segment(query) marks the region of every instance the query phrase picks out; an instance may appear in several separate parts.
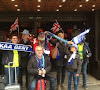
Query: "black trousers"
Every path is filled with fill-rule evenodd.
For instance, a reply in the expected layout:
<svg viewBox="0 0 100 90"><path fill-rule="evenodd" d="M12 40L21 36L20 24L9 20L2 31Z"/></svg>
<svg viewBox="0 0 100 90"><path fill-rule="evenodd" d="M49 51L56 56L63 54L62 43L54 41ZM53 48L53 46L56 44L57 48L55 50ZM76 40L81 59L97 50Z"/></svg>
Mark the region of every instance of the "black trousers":
<svg viewBox="0 0 100 90"><path fill-rule="evenodd" d="M23 80L22 79L24 74L26 77L26 89L28 85L28 79L27 68L20 68L19 71L19 83L22 87L23 83Z"/></svg>
<svg viewBox="0 0 100 90"><path fill-rule="evenodd" d="M60 80L62 85L64 82L65 77L66 73L66 66L57 66L56 70L57 68L57 85L60 85ZM61 74L62 74L62 75L61 76Z"/></svg>

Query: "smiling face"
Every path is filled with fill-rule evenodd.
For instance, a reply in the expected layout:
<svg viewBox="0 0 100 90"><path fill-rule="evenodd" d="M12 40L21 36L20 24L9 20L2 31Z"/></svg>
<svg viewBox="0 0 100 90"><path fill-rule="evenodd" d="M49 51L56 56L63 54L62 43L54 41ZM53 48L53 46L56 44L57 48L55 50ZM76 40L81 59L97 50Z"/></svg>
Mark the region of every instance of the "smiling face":
<svg viewBox="0 0 100 90"><path fill-rule="evenodd" d="M64 39L64 33L59 33L58 36L63 39Z"/></svg>
<svg viewBox="0 0 100 90"><path fill-rule="evenodd" d="M11 41L13 42L11 43L17 44L18 42L18 37L16 36L12 36Z"/></svg>

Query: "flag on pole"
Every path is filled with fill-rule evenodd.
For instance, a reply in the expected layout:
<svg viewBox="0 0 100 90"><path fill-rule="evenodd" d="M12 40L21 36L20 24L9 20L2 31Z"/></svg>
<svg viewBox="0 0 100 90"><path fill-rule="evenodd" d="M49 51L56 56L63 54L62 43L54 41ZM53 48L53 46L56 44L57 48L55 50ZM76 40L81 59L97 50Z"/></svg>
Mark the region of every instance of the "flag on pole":
<svg viewBox="0 0 100 90"><path fill-rule="evenodd" d="M12 24L10 28L10 32L17 30L18 27L19 29L18 21L18 17L13 24Z"/></svg>
<svg viewBox="0 0 100 90"><path fill-rule="evenodd" d="M57 20L56 19L56 23L54 23L52 28L51 29L54 34L58 31L61 30L62 30L62 29L59 24Z"/></svg>

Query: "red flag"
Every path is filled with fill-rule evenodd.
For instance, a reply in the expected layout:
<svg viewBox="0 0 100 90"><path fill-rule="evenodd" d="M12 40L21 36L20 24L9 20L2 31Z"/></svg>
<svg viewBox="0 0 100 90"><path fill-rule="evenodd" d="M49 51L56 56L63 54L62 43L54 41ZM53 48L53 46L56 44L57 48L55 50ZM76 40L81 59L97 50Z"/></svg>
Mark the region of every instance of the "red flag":
<svg viewBox="0 0 100 90"><path fill-rule="evenodd" d="M56 23L54 23L52 28L50 29L54 32L52 33L55 33L60 30L62 30L62 29L56 19Z"/></svg>
<svg viewBox="0 0 100 90"><path fill-rule="evenodd" d="M10 32L17 30L18 26L19 28L18 21L18 17L12 25L11 24Z"/></svg>

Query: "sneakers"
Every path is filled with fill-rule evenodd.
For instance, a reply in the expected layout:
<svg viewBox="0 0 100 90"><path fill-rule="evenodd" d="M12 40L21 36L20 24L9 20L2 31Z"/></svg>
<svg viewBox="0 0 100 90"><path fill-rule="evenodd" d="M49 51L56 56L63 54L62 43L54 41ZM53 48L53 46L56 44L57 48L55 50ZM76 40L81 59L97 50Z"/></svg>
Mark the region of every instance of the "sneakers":
<svg viewBox="0 0 100 90"><path fill-rule="evenodd" d="M67 89L64 85L65 84L61 84L61 88L64 90L68 90Z"/></svg>
<svg viewBox="0 0 100 90"><path fill-rule="evenodd" d="M61 90L61 86L59 84L57 87L57 90Z"/></svg>
<svg viewBox="0 0 100 90"><path fill-rule="evenodd" d="M89 89L87 87L87 85L83 85L83 87L85 90Z"/></svg>

